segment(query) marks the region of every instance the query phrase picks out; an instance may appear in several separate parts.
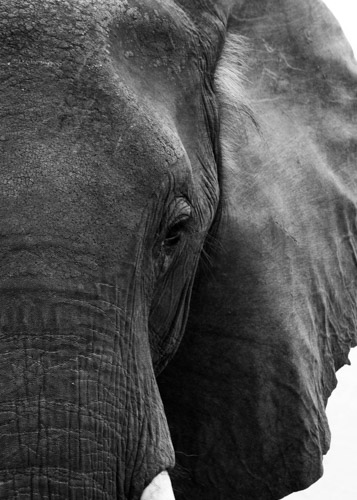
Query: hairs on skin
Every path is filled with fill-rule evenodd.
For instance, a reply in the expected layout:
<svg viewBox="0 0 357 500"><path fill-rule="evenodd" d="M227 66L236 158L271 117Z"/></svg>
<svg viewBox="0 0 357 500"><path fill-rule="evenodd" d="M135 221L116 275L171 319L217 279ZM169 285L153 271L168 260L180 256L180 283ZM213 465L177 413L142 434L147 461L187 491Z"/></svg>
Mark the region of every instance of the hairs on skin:
<svg viewBox="0 0 357 500"><path fill-rule="evenodd" d="M230 33L227 36L216 70L214 83L219 105L219 111L221 118L223 117L225 121L225 127L231 129L232 133L237 131L237 124L242 125L245 118L259 130L259 126L245 91L245 86L249 83L246 77L248 66L248 62L249 46L245 38L235 33Z"/></svg>

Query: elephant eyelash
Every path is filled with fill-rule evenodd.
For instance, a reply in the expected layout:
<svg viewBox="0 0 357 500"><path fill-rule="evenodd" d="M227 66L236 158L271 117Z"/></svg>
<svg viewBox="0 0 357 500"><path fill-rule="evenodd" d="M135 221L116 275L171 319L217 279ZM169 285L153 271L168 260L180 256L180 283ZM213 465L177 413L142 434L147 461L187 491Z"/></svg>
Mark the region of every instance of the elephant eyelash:
<svg viewBox="0 0 357 500"><path fill-rule="evenodd" d="M165 230L160 233L164 235L162 238L162 246L168 250L173 249L178 245L182 238L183 233L188 231L189 222L192 218L192 212L193 210L191 205L188 201L186 197L181 197L176 199L170 209L171 215L166 220L164 227L166 226Z"/></svg>
<svg viewBox="0 0 357 500"><path fill-rule="evenodd" d="M164 241L164 245L169 248L176 246L181 240L182 235L185 230L187 230L187 224L190 217L185 216L178 220L173 224L169 227L166 233Z"/></svg>

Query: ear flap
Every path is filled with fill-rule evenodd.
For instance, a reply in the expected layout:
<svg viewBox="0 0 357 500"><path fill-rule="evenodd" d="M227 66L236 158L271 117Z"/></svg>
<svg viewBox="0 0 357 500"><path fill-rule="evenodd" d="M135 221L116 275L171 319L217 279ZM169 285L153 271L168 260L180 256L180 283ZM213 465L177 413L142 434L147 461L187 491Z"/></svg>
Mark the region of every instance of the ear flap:
<svg viewBox="0 0 357 500"><path fill-rule="evenodd" d="M182 477L174 478L175 498L215 500L237 498L266 500L279 499L316 481L322 475L322 456L329 448L329 431L325 413L326 402L336 383L335 371L348 361L349 347L356 345L357 247L356 233L357 199L357 109L357 70L351 50L334 18L323 4L316 0L252 0L232 10L227 39L216 74L216 86L220 103L221 184L222 210L215 234L216 247L210 258L212 267L202 266L195 283L190 314L184 339L175 358L158 379ZM246 78L240 85L242 69L237 54L242 48L236 34L245 36L249 45ZM255 126L246 111L249 101L260 127Z"/></svg>

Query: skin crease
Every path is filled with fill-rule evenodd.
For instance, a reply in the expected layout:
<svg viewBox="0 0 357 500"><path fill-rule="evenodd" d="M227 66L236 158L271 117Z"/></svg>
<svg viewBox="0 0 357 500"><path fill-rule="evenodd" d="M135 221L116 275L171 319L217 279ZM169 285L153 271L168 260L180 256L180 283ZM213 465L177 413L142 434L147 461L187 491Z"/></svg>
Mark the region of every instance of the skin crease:
<svg viewBox="0 0 357 500"><path fill-rule="evenodd" d="M355 65L337 24L318 0L146 0L43 0L5 0L0 9L0 498L157 500L174 498L167 471L171 472L176 500L219 499L276 500L319 479L323 454L328 450L329 434L324 408L335 383L334 371L347 362L348 349L356 343L355 223L357 210L355 170Z"/></svg>

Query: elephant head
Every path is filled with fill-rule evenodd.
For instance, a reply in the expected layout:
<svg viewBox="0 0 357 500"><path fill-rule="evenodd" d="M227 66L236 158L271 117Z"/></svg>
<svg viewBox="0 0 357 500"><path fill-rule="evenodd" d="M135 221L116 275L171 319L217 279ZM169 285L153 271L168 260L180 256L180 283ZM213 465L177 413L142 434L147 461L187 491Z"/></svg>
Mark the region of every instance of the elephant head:
<svg viewBox="0 0 357 500"><path fill-rule="evenodd" d="M348 46L334 19L319 1L267 0L104 0L45 1L10 0L0 5L0 239L0 498L172 499L174 495L162 489L176 460L183 472L173 474L176 499L277 499L316 480L321 473L321 457L328 447L328 429L324 408L335 383L334 371L347 361L348 348L356 343L355 276L356 159L354 118L356 69Z"/></svg>

